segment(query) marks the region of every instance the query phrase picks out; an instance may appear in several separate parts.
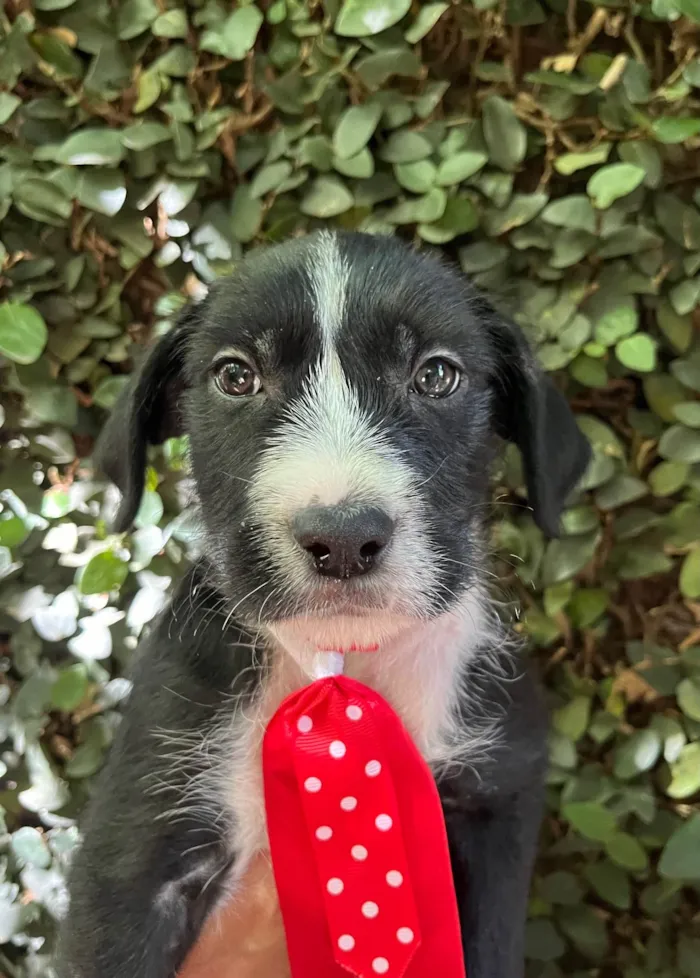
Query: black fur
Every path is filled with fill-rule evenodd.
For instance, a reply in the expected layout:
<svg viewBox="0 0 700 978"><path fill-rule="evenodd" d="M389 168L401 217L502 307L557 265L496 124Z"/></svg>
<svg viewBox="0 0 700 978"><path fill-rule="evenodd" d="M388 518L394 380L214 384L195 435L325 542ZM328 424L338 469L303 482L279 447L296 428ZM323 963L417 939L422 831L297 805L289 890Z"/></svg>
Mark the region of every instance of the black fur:
<svg viewBox="0 0 700 978"><path fill-rule="evenodd" d="M132 692L118 736L84 821L85 840L70 874L71 911L63 929L58 971L61 978L173 978L236 857L223 845L230 814L192 809L175 823L158 817L175 806L188 775L151 749L149 735L160 729L198 733L212 729L230 707L232 692L251 698L265 677L246 630L259 621L278 621L306 609L304 592L271 594L271 557L261 544L247 491L266 439L284 425L286 408L297 396L322 347L306 274L314 258L314 238L305 238L254 256L229 280L219 283L202 305L190 309L154 349L108 421L98 455L103 468L124 493L117 527L128 528L140 501L147 446L181 430L189 433L194 475L209 542L206 557L189 574L139 652ZM588 449L563 398L540 372L518 328L502 321L462 278L446 266L391 239L342 234L339 247L351 272L337 350L358 403L419 475L427 515L426 532L447 557L434 614L477 575L484 554L477 529L483 522L495 433L516 443L522 452L529 496L536 520L547 534L555 535L564 501L588 462ZM545 724L537 690L525 670L506 685L482 674L470 693L469 714L502 715L500 743L485 761L441 781L470 978L518 978L523 967L522 941L527 893L540 818L545 757ZM215 354L227 346L244 352L264 376L264 397L227 400L213 393L210 372ZM446 401L427 401L409 393L410 378L421 357L435 352L450 353L463 364L465 383ZM235 606L238 626L223 627L227 609Z"/></svg>

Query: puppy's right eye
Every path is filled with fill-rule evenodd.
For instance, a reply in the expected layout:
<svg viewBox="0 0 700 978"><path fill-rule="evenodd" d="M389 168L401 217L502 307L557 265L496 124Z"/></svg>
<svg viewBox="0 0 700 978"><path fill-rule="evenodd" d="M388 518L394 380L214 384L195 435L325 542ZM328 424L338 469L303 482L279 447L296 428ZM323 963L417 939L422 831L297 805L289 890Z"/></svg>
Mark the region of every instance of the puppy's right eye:
<svg viewBox="0 0 700 978"><path fill-rule="evenodd" d="M216 385L221 392L227 396L236 397L252 396L258 393L261 388L261 378L251 366L244 361L235 359L224 362L215 367L214 376Z"/></svg>

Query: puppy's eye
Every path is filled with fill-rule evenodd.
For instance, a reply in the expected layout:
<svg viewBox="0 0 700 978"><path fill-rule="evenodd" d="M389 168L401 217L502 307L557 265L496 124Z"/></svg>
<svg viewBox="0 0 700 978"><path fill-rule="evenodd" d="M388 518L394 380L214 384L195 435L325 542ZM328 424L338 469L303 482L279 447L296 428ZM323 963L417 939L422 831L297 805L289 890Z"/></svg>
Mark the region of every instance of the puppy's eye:
<svg viewBox="0 0 700 978"><path fill-rule="evenodd" d="M257 394L261 387L261 378L250 365L241 360L229 360L217 366L214 371L214 379L219 390L227 396L236 397L251 396Z"/></svg>
<svg viewBox="0 0 700 978"><path fill-rule="evenodd" d="M435 398L444 398L450 395L459 387L461 380L461 372L454 364L441 357L434 357L427 360L419 367L414 376L412 386L414 391L420 395Z"/></svg>

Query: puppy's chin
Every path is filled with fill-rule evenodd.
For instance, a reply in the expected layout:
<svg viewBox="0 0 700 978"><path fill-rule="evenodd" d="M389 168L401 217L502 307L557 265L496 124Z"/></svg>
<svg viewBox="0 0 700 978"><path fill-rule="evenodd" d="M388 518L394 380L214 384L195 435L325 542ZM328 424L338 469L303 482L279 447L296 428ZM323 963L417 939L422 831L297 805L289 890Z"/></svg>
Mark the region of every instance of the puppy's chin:
<svg viewBox="0 0 700 978"><path fill-rule="evenodd" d="M340 615L336 617L298 617L285 619L269 625L268 630L275 644L279 645L295 659L305 672L312 673L319 652L333 651L348 654L381 655L382 651L395 643L401 634L417 627L417 618L382 612L376 612L366 616Z"/></svg>

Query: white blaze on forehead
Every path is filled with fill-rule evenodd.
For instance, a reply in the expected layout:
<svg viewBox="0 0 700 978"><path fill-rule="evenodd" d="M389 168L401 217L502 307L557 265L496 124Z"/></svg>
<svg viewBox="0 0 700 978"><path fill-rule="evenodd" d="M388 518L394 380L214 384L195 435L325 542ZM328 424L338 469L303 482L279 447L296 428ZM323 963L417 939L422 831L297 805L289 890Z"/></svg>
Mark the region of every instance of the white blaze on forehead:
<svg viewBox="0 0 700 978"><path fill-rule="evenodd" d="M340 250L336 236L329 232L322 232L312 246L312 264L308 270L313 292L315 319L320 330L325 355L330 352L334 340L342 325L346 302L350 271L349 267Z"/></svg>
<svg viewBox="0 0 700 978"><path fill-rule="evenodd" d="M255 501L268 512L271 506L288 516L309 505L335 505L348 498L368 503L385 504L390 515L395 515L399 496L408 492L414 480L413 474L363 411L347 379L335 345L344 318L350 270L333 234L324 231L310 248L310 264L307 271L311 287L315 323L321 337L321 353L306 379L302 395L288 407L286 419L268 446L253 487Z"/></svg>

